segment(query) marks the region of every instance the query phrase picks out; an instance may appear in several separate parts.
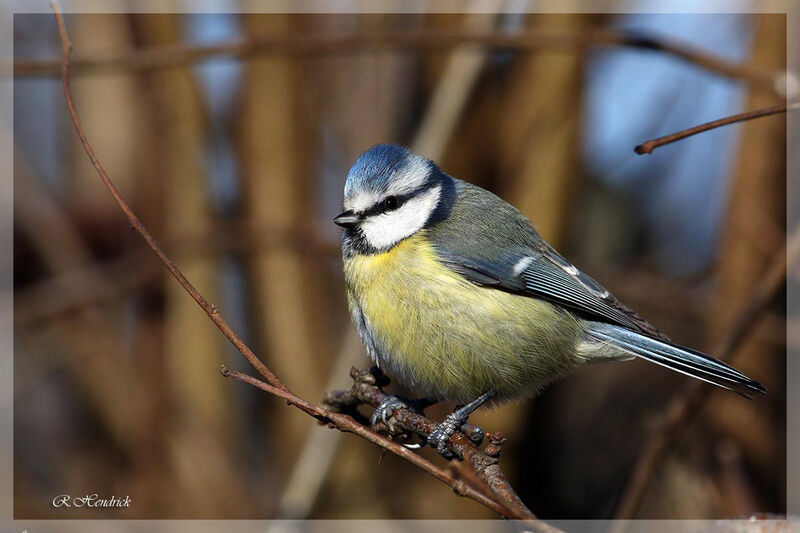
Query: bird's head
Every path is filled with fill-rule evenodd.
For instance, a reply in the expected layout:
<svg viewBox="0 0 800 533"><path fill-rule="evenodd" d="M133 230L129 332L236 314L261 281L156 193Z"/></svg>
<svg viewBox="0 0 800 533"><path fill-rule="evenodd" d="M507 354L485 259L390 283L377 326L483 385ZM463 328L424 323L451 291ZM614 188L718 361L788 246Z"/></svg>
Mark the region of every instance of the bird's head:
<svg viewBox="0 0 800 533"><path fill-rule="evenodd" d="M434 163L400 146L391 144L379 144L364 152L349 171L345 186L343 206L345 211L334 219L335 223L345 228L345 240L365 251L375 252L388 250L404 239L414 234L444 215L445 207L453 193L452 178L441 172Z"/></svg>

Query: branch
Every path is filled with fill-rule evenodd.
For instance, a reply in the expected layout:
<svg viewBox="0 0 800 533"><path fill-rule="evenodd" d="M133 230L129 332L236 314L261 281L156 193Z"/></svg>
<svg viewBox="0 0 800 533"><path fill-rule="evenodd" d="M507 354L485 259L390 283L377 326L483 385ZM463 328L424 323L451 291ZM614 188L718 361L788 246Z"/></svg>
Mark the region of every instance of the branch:
<svg viewBox="0 0 800 533"><path fill-rule="evenodd" d="M784 113L800 109L800 102L789 104L782 104L742 113L726 117L699 125L688 129L647 141L635 147L634 150L638 155L649 154L657 148L683 139L709 130L735 123L742 122L765 116Z"/></svg>
<svg viewBox="0 0 800 533"><path fill-rule="evenodd" d="M659 427L655 430L640 456L621 499L615 518L622 520L633 519L659 467L666 457L669 450L680 438L693 419L698 414L713 388L703 382L694 380L687 384L683 391L675 396L658 418L662 421ZM730 361L744 339L752 332L759 323L767 307L785 284L788 261L793 261L800 253L800 225L792 233L785 248L776 254L766 271L747 301L737 314L724 336L712 352L722 361Z"/></svg>
<svg viewBox="0 0 800 533"><path fill-rule="evenodd" d="M498 467L499 443L492 442L485 452L481 451L462 434L456 432L448 442L449 448L469 461L474 468L473 472L487 487L476 487L454 470L441 468L401 444L397 443L357 422L353 417L346 414L325 409L300 398L289 391L279 389L254 377L221 366L221 374L226 377L231 377L254 386L283 399L288 403L333 428L355 434L412 463L441 481L451 486L456 494L470 498L506 517L521 521L536 531L544 533L555 533L561 531L539 520L524 506ZM376 386L375 375L371 370L363 372L353 369L350 376L355 379L352 391L337 391L328 396L327 403L342 408L354 408L359 402L375 407L388 396ZM390 419L398 427L426 436L436 427L437 423L423 416L404 409L397 409Z"/></svg>
<svg viewBox="0 0 800 533"><path fill-rule="evenodd" d="M78 58L73 63L74 71L82 73L94 72L138 70L173 67L221 56L244 58L261 54L279 54L322 55L371 52L389 49L396 51L434 50L439 51L464 45L473 45L497 51L506 50L524 51L542 48L567 49L582 49L595 46L622 47L661 52L706 70L729 78L745 80L777 93L776 82L782 73L729 61L706 52L681 44L622 30L597 27L589 28L551 28L541 27L514 34L468 30L442 31L400 31L376 33L327 35L307 34L263 35L235 41L210 45L177 45L152 47L114 56ZM18 60L13 63L14 76L53 76L59 74L60 62L56 60Z"/></svg>
<svg viewBox="0 0 800 533"><path fill-rule="evenodd" d="M182 287L186 290L236 348L241 352L254 368L271 384L282 389L287 389L258 358L232 329L219 313L218 308L204 298L162 250L155 239L141 222L122 197L99 161L84 132L75 108L69 82L69 55L72 47L57 3L53 0L51 7L55 14L62 46L61 77L68 111L82 145L100 178L128 219L130 224L143 238Z"/></svg>
<svg viewBox="0 0 800 533"><path fill-rule="evenodd" d="M453 488L456 493L474 500L508 518L523 521L526 526L536 531L549 533L560 531L537 519L524 505L508 483L498 466L499 446L496 442L487 447L487 452L481 451L462 434L457 433L449 439L448 444L452 451L468 461L477 479L484 482L484 487L467 476L460 476L452 469L443 469L405 447L357 422L353 417L328 410L298 397L272 373L231 328L221 315L216 307L205 299L166 255L122 197L98 160L84 132L75 108L69 82L69 55L71 47L59 6L54 0L51 5L57 22L62 48L61 74L65 98L69 113L83 147L100 178L128 219L132 227L139 233L178 282L192 297L221 331L263 377L265 381L222 367L222 374L250 384L278 397L312 417L341 431L353 433L410 462ZM402 425L419 429L427 436L437 423L422 416L399 409L393 417ZM370 405L377 406L385 395L376 387L369 388L369 378L364 378L359 382L364 395Z"/></svg>
<svg viewBox="0 0 800 533"><path fill-rule="evenodd" d="M518 497L499 468L498 461L501 447L506 438L499 434L488 434L487 437L490 442L485 451L481 451L470 439L475 437L471 430L465 434L456 432L449 441L451 451L471 465L474 472L483 484L488 485L494 493L502 494L503 498L518 514L534 517ZM375 408L389 397L378 387L387 383L386 378L376 367L366 371L350 370L355 385L349 390L331 392L324 402L339 411L354 412L355 408L362 404ZM398 430L423 436L429 435L439 424L422 415L406 409L397 409L389 420L389 430L394 433Z"/></svg>

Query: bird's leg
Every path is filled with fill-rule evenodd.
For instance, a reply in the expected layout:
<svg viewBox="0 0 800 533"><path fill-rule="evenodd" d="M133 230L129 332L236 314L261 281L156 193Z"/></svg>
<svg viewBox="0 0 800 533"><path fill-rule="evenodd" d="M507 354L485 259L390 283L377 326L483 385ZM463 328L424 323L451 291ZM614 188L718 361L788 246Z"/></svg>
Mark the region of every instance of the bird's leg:
<svg viewBox="0 0 800 533"><path fill-rule="evenodd" d="M454 411L446 416L444 421L429 435L428 442L437 449L441 455L448 459L452 458L453 455L447 447L447 442L449 438L456 430L461 428L466 423L469 416L477 409L497 394L495 390L490 390L468 404L458 408ZM476 427L473 431L473 438L477 439L478 436L483 437L483 430Z"/></svg>

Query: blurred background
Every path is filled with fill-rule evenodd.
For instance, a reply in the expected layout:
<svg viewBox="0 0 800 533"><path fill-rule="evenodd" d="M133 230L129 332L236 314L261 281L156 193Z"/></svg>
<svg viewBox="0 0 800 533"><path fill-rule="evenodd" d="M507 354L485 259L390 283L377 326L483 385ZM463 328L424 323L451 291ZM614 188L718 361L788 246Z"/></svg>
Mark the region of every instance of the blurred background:
<svg viewBox="0 0 800 533"><path fill-rule="evenodd" d="M787 83L772 83L786 67L786 18L782 15L613 15L505 13L412 15L86 14L65 17L74 47L72 88L83 125L101 161L131 205L175 262L276 374L301 397L318 402L329 389L349 386L349 366L369 366L346 313L337 227L333 225L348 168L362 151L379 142L400 142L437 161L446 172L490 189L522 210L563 254L682 345L708 350L721 339L786 238L786 120L775 116L703 134L637 157L632 148L645 140L734 113L782 102ZM16 518L491 518L495 515L405 462L353 436L319 427L311 418L258 390L219 375L220 364L254 373L130 228L89 164L66 114L57 63L61 46L50 14L16 14L14 20L14 501ZM634 465L660 413L689 379L641 361L583 368L529 401L477 413L473 422L509 437L501 464L524 501L542 518L611 518L614 514ZM714 391L661 466L636 513L638 518L714 518L785 512L785 301L777 301L736 354L735 365L770 389L767 397L751 402L724 391ZM131 496L129 510L53 509L56 494ZM681 57L652 43L677 43L700 53ZM497 3L497 9L524 11L526 2ZM490 38L454 47L478 34ZM441 418L451 405L428 411Z"/></svg>

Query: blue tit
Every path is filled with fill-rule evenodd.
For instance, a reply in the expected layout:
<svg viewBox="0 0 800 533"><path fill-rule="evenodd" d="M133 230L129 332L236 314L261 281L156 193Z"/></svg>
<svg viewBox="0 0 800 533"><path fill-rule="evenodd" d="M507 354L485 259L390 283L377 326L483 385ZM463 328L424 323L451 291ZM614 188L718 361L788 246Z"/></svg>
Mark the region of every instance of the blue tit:
<svg viewBox="0 0 800 533"><path fill-rule="evenodd" d="M342 247L347 300L353 321L370 357L384 372L424 399L453 401L461 405L427 439L444 454L448 437L464 424L470 413L487 401L495 403L532 395L573 368L589 363L640 358L750 397L766 389L734 368L703 353L677 345L593 279L576 268L541 237L522 213L490 192L445 174L436 164L397 145L380 144L363 153L349 171L344 189L343 212L333 221L344 228ZM375 411L384 416L402 403L394 399Z"/></svg>

